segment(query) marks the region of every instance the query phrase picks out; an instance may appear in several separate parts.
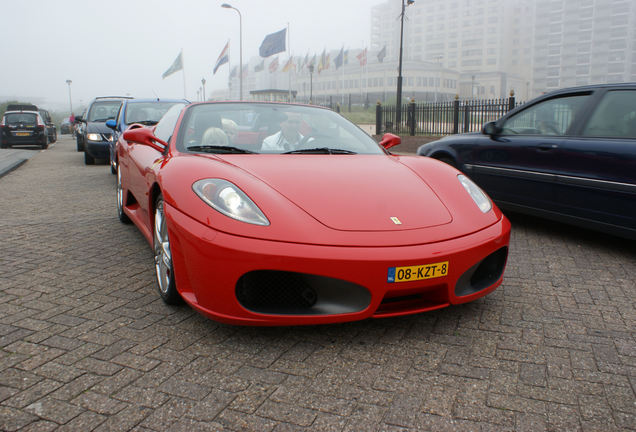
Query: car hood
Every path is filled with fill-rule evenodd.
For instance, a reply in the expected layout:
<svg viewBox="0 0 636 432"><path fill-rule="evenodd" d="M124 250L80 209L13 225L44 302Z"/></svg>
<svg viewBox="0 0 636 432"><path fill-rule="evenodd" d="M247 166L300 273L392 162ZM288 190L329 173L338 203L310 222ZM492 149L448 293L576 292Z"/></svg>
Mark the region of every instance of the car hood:
<svg viewBox="0 0 636 432"><path fill-rule="evenodd" d="M319 155L285 155L285 159L275 156L232 158L232 163L267 184L318 221L331 229L347 231L393 231L426 228L450 223L452 218L447 208L426 182L408 167L395 159L373 155L347 155L343 156ZM279 163L271 163L274 158L279 159Z"/></svg>
<svg viewBox="0 0 636 432"><path fill-rule="evenodd" d="M113 130L109 128L105 125L105 122L87 122L86 127L86 132L89 133L97 133L108 134L108 135L112 134Z"/></svg>

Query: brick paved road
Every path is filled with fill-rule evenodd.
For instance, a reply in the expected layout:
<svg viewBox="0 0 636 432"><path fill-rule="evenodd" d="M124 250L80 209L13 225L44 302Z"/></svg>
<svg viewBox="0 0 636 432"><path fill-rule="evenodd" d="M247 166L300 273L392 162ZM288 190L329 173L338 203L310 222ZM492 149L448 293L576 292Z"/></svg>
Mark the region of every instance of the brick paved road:
<svg viewBox="0 0 636 432"><path fill-rule="evenodd" d="M563 226L551 226L514 216L510 259L503 286L491 295L472 304L411 317L307 328L244 328L221 325L200 316L186 307L166 307L155 292L151 250L134 227L123 225L116 219L114 178L106 165L87 167L68 136L0 180L0 430L47 431L134 430L138 431L245 430L263 431L318 430L332 431L475 430L636 430L636 248L633 243Z"/></svg>

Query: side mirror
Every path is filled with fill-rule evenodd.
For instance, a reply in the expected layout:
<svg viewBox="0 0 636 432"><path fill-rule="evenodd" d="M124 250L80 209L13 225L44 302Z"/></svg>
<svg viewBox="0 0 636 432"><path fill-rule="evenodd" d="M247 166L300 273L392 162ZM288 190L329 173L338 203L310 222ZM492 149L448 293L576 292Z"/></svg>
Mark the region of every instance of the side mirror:
<svg viewBox="0 0 636 432"><path fill-rule="evenodd" d="M385 133L382 138L382 139L379 144L388 150L390 148L398 145L401 143L401 139L399 136L389 133Z"/></svg>
<svg viewBox="0 0 636 432"><path fill-rule="evenodd" d="M486 135L493 136L499 135L502 131L502 128L497 125L496 122L489 122L484 125L482 129L482 133Z"/></svg>
<svg viewBox="0 0 636 432"><path fill-rule="evenodd" d="M114 120L111 119L106 121L105 125L111 129L115 130L117 126L117 124L115 120Z"/></svg>
<svg viewBox="0 0 636 432"><path fill-rule="evenodd" d="M123 138L124 140L139 144L146 145L162 153L169 144L161 140L154 135L152 130L141 125L132 124L124 133Z"/></svg>

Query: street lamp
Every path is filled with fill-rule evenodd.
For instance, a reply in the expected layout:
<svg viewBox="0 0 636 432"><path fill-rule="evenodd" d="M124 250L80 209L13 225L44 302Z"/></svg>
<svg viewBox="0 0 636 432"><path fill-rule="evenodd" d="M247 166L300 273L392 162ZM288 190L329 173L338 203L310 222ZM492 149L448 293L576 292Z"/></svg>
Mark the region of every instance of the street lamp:
<svg viewBox="0 0 636 432"><path fill-rule="evenodd" d="M310 105L312 103L313 91L313 77L314 67L313 63L308 66L310 74L310 96L309 101Z"/></svg>
<svg viewBox="0 0 636 432"><path fill-rule="evenodd" d="M399 72L397 82L397 89L396 112L396 122L398 129L401 121L401 107L402 85L402 68L403 46L403 27L405 10L406 6L413 4L415 0L402 0L401 13L400 45L399 52Z"/></svg>
<svg viewBox="0 0 636 432"><path fill-rule="evenodd" d="M206 81L205 78L202 78L201 81L202 85L203 101L205 102L206 99L205 86Z"/></svg>
<svg viewBox="0 0 636 432"><path fill-rule="evenodd" d="M240 100L243 100L243 84L242 61L242 17L240 11L236 8L226 3L222 3L221 7L235 10L239 16L239 25L240 51L239 74L240 96Z"/></svg>
<svg viewBox="0 0 636 432"><path fill-rule="evenodd" d="M72 80L68 79L67 78L66 82L68 86L69 94L69 99L70 109L71 115L73 112L72 105L71 88Z"/></svg>

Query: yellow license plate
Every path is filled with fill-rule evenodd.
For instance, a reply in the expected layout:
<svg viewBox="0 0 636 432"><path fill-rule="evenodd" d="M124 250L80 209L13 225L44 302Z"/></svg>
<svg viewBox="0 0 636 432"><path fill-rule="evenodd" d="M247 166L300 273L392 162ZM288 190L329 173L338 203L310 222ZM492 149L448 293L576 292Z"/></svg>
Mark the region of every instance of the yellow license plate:
<svg viewBox="0 0 636 432"><path fill-rule="evenodd" d="M18 132L17 131L16 136L29 136L32 134L29 132Z"/></svg>
<svg viewBox="0 0 636 432"><path fill-rule="evenodd" d="M415 281L443 277L447 275L449 270L449 261L441 262L414 266L392 267L388 269L388 277L387 279L389 283Z"/></svg>

